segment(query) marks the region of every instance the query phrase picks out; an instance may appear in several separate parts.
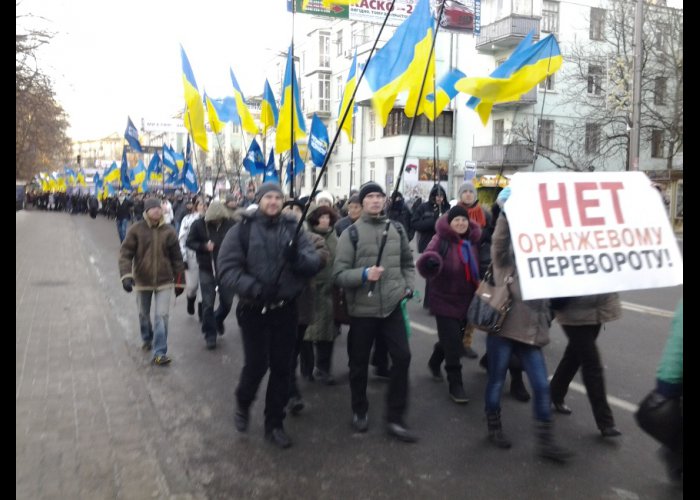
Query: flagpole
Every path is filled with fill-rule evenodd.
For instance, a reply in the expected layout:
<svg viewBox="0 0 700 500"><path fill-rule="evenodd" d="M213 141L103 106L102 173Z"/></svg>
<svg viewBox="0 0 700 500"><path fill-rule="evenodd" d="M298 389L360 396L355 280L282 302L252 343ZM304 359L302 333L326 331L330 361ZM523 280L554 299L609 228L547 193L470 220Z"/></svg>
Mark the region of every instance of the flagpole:
<svg viewBox="0 0 700 500"><path fill-rule="evenodd" d="M446 1L441 3L439 14L435 24L435 30L428 59L422 81L413 116L411 120L407 142L401 165L391 197L389 206L391 207L396 201L398 190L405 166L412 136L414 131L419 108L421 101L430 65L433 55L438 32ZM391 221L388 216L383 233L375 265L379 267L386 242ZM368 296L372 296L377 281L372 281L369 285ZM433 93L435 98L436 88Z"/></svg>
<svg viewBox="0 0 700 500"><path fill-rule="evenodd" d="M294 183L295 161L293 152L294 140L294 119L295 115L294 110L295 105L294 90L296 77L294 59L294 23L296 7L295 6L295 0L292 0L292 42L290 48L291 78L291 90L290 125L291 129L290 138L291 142L290 147L291 177L289 194L291 199L294 199Z"/></svg>
<svg viewBox="0 0 700 500"><path fill-rule="evenodd" d="M354 115L351 121L350 132L351 130L350 137L351 148L350 165L350 182L348 196L348 200L352 191L354 166L353 162L354 148L354 122L355 120Z"/></svg>

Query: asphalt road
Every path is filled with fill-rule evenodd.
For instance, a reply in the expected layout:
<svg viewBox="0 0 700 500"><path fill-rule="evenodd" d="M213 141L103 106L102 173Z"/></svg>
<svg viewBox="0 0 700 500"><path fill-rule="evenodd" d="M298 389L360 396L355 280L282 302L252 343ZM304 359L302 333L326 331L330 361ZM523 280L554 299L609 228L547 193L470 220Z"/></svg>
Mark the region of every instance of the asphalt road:
<svg viewBox="0 0 700 500"><path fill-rule="evenodd" d="M622 319L606 326L599 339L613 411L623 436L612 442L600 438L578 375L566 401L573 410L572 416L556 416L556 429L561 441L576 452L576 457L566 465L557 465L536 457L531 403L523 404L503 394L503 428L514 444L507 452L488 445L482 399L487 376L475 360L462 360L465 389L472 402L456 406L448 397L446 383L436 383L430 378L426 364L436 338L434 318L424 313L419 302L411 302L411 319L416 325L411 336L410 407L406 422L421 438L417 444L404 444L386 437L382 423L386 382L370 379L368 390L370 402L370 431L362 435L352 433L345 328L336 343L333 365L338 385L328 386L300 381L306 407L299 416L286 418L285 427L295 443L290 450L279 451L263 439L264 380L252 410L252 422L247 435L238 434L233 427L234 393L242 363L242 345L234 314L225 321L226 330L215 351L206 350L196 317L186 315L184 295L177 299L169 317L169 353L174 361L169 367L150 366L150 355L141 352L135 298L123 292L118 278L117 257L119 242L114 222L82 216L72 216L77 239L89 255L93 273L113 308L108 313L120 326L134 370L142 379L167 440L192 479L201 485L209 498L365 498L582 499L653 499L682 498L683 492L669 485L656 454L657 444L637 427L633 418L634 407L653 386L656 367L669 329L671 312L682 295L682 287L621 293L626 308ZM556 323L545 351L549 373L553 372L567 342ZM474 347L480 354L484 352L484 333L477 333ZM417 288L423 290L423 282L418 278ZM656 309L640 310L639 305Z"/></svg>

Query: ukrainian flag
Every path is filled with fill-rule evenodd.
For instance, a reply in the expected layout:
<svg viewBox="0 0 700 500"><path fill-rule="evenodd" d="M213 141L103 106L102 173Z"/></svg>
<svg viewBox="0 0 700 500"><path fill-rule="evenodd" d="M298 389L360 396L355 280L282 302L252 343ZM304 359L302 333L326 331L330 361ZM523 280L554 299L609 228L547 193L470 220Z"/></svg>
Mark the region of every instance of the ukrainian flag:
<svg viewBox="0 0 700 500"><path fill-rule="evenodd" d="M86 184L84 172L82 168L81 168L76 177L77 181L78 184L83 187L86 187Z"/></svg>
<svg viewBox="0 0 700 500"><path fill-rule="evenodd" d="M426 95L433 93L433 77L435 69L434 54L430 57L434 27L434 20L430 12L429 0L419 0L413 12L397 29L391 38L368 63L365 73L369 86L374 93L372 100L374 109L381 122L382 126L386 125L388 115L392 108L398 94L407 90L408 96L405 108L405 115L412 118L418 102L418 114L423 113L427 105L432 106L432 102L427 102ZM420 103L418 101L422 82L427 66L428 70Z"/></svg>
<svg viewBox="0 0 700 500"><path fill-rule="evenodd" d="M275 99L268 81L266 78L261 107L261 122L263 126L263 136L267 133L268 128L276 127L278 122L278 111Z"/></svg>
<svg viewBox="0 0 700 500"><path fill-rule="evenodd" d="M139 160L136 166L129 171L130 184L132 188L136 188L143 184L146 179L146 168L143 162Z"/></svg>
<svg viewBox="0 0 700 500"><path fill-rule="evenodd" d="M442 113L449 103L458 93L454 85L459 80L466 77L464 73L458 69L453 69L441 78L437 85L437 89L436 94L431 94L426 97L429 102L436 101L433 105L427 105L424 110L426 117L433 121Z"/></svg>
<svg viewBox="0 0 700 500"><path fill-rule="evenodd" d="M183 118L185 127L193 137L195 143L199 145L204 151L208 151L208 144L206 131L204 123L204 110L201 97L190 64L183 47L181 45L181 52L183 76L183 80L186 108Z"/></svg>
<svg viewBox="0 0 700 500"><path fill-rule="evenodd" d="M563 60L556 38L552 34L532 45L528 45L528 41L532 39L530 33L507 60L488 77L464 77L455 84L456 89L482 101L477 106L472 98L468 103L471 107L476 106L483 124L486 124L493 105L499 103L515 101L561 67Z"/></svg>
<svg viewBox="0 0 700 500"><path fill-rule="evenodd" d="M230 69L230 74L234 90L234 101L235 99L237 113L240 120L240 124L243 129L250 134L256 135L258 132L258 128L245 102L245 99L239 85L231 68Z"/></svg>
<svg viewBox="0 0 700 500"><path fill-rule="evenodd" d="M306 128L301 108L299 96L299 85L296 79L292 57L292 47L290 46L288 53L288 57L283 85L283 89L279 113L279 119L276 131L276 138L275 147L278 154L282 153L289 150L291 146L291 140L292 126L294 129L294 138L295 142L303 138L306 134ZM292 81L294 81L294 95L292 95Z"/></svg>
<svg viewBox="0 0 700 500"><path fill-rule="evenodd" d="M212 99L207 95L205 90L204 97L206 103L208 120L212 131L217 134L223 131L225 127L225 123L219 116L216 105L214 104Z"/></svg>
<svg viewBox="0 0 700 500"><path fill-rule="evenodd" d="M103 182L108 183L118 181L120 177L120 171L117 166L116 162L113 162L108 169L104 172L103 177Z"/></svg>
<svg viewBox="0 0 700 500"><path fill-rule="evenodd" d="M349 106L351 107L345 120L342 125L342 129L346 134L350 142L354 142L352 129L354 106L354 101L351 100L356 87L357 52L356 50L353 59L346 82L345 88L339 109L337 123L340 127L340 122Z"/></svg>

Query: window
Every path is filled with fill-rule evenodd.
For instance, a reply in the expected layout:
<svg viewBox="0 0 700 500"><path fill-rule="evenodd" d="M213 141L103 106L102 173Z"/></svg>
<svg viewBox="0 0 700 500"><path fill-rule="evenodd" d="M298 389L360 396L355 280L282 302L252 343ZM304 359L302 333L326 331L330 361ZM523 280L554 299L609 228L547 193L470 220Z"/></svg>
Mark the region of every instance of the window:
<svg viewBox="0 0 700 500"><path fill-rule="evenodd" d="M371 181L375 181L375 162L371 161L373 162L369 162L369 180Z"/></svg>
<svg viewBox="0 0 700 500"><path fill-rule="evenodd" d="M654 96L654 105L665 105L666 97L667 81L667 77L655 77Z"/></svg>
<svg viewBox="0 0 700 500"><path fill-rule="evenodd" d="M336 82L337 94L336 98L339 102L342 101L342 100L344 89L343 75L340 75L336 77Z"/></svg>
<svg viewBox="0 0 700 500"><path fill-rule="evenodd" d="M319 75L319 108L321 111L330 112L330 75L321 73Z"/></svg>
<svg viewBox="0 0 700 500"><path fill-rule="evenodd" d="M656 29L655 38L655 45L658 50L663 54L664 49L667 44L666 43L668 35L671 31L670 23L659 22Z"/></svg>
<svg viewBox="0 0 700 500"><path fill-rule="evenodd" d="M498 120L493 120L493 134L492 145L503 145L504 141L504 122L503 118Z"/></svg>
<svg viewBox="0 0 700 500"><path fill-rule="evenodd" d="M592 40L603 40L604 35L605 23L606 10L597 8L591 8L590 16L589 38Z"/></svg>
<svg viewBox="0 0 700 500"><path fill-rule="evenodd" d="M541 31L549 33L558 33L559 13L559 1L552 1L544 0L543 3L542 12Z"/></svg>
<svg viewBox="0 0 700 500"><path fill-rule="evenodd" d="M319 32L319 67L326 68L330 67L330 34L327 32Z"/></svg>
<svg viewBox="0 0 700 500"><path fill-rule="evenodd" d="M335 42L336 46L336 55L338 56L342 56L343 54L343 31L339 29L336 33L336 38Z"/></svg>
<svg viewBox="0 0 700 500"><path fill-rule="evenodd" d="M337 165L336 168L336 187L339 188L341 187L341 183L342 173L339 165Z"/></svg>
<svg viewBox="0 0 700 500"><path fill-rule="evenodd" d="M554 74L548 76L545 80L539 83L539 89L543 91L545 90L548 91L553 91L554 89Z"/></svg>
<svg viewBox="0 0 700 500"><path fill-rule="evenodd" d="M369 124L369 140L373 140L375 139L376 131L376 116L374 111L370 109L368 118Z"/></svg>
<svg viewBox="0 0 700 500"><path fill-rule="evenodd" d="M392 157L385 158L386 164L385 185L387 190L391 189L394 184L394 158Z"/></svg>
<svg viewBox="0 0 700 500"><path fill-rule="evenodd" d="M414 134L424 136L433 136L433 127L436 127L436 135L442 137L452 137L453 125L453 111L444 111L437 119L434 124L428 120L423 114L416 118L416 124L414 128ZM393 109L388 116L387 123L383 130L383 136L386 137L400 135L408 135L410 128L410 118L406 117L403 109Z"/></svg>
<svg viewBox="0 0 700 500"><path fill-rule="evenodd" d="M586 123L585 142L585 150L586 154L595 154L599 153L600 149L600 125L591 123Z"/></svg>
<svg viewBox="0 0 700 500"><path fill-rule="evenodd" d="M322 180L322 186L323 188L327 188L328 186L328 173L327 169L324 173Z"/></svg>
<svg viewBox="0 0 700 500"><path fill-rule="evenodd" d="M602 95L603 71L603 66L593 65L589 64L588 69L588 77L587 88L588 94L597 95Z"/></svg>
<svg viewBox="0 0 700 500"><path fill-rule="evenodd" d="M651 137L651 158L663 158L664 142L664 131L660 129L653 129Z"/></svg>
<svg viewBox="0 0 700 500"><path fill-rule="evenodd" d="M302 110L306 109L305 93L305 89L301 88L300 91L301 104ZM280 105L281 107L281 102Z"/></svg>
<svg viewBox="0 0 700 500"><path fill-rule="evenodd" d="M538 141L538 146L543 149L549 150L553 150L554 136L554 120L539 120Z"/></svg>

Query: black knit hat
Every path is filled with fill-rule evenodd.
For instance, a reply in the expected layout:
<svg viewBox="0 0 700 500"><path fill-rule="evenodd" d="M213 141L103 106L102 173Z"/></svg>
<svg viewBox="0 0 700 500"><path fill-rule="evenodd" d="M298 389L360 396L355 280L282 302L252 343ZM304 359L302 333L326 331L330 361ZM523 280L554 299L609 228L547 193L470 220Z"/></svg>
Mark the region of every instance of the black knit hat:
<svg viewBox="0 0 700 500"><path fill-rule="evenodd" d="M361 188L359 194L359 201L362 205L365 196L371 193L379 193L384 196L386 196L385 192L380 185L375 182L371 181L364 184Z"/></svg>
<svg viewBox="0 0 700 500"><path fill-rule="evenodd" d="M161 207L161 201L157 198L149 198L144 201L144 212L147 212L149 209L157 207Z"/></svg>
<svg viewBox="0 0 700 500"><path fill-rule="evenodd" d="M447 216L448 222L452 222L453 219L459 216L465 217L468 221L469 220L468 213L466 209L459 205L456 205L450 209Z"/></svg>
<svg viewBox="0 0 700 500"><path fill-rule="evenodd" d="M266 194L270 192L277 192L281 195L284 195L278 183L274 182L264 182L258 189L256 193L255 200L256 203L259 203L262 197Z"/></svg>

